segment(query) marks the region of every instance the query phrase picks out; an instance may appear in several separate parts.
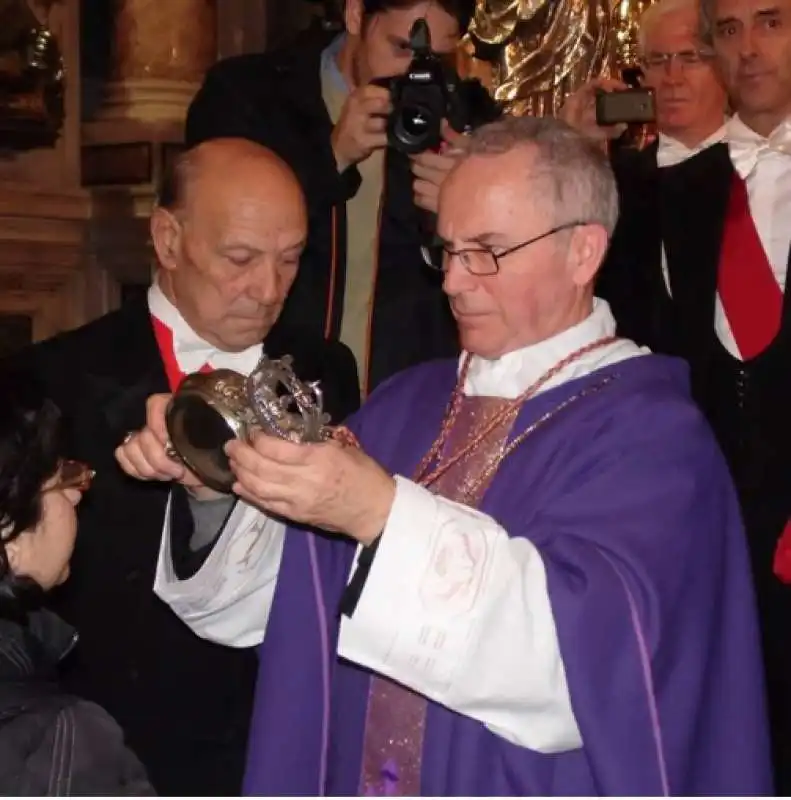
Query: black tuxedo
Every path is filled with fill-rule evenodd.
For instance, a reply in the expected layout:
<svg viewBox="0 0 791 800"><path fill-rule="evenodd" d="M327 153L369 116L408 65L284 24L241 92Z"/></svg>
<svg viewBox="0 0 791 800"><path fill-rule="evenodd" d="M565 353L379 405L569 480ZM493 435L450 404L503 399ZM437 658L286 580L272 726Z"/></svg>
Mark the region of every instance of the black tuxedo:
<svg viewBox="0 0 791 800"><path fill-rule="evenodd" d="M772 573L773 555L777 541L791 513L791 279L786 282L780 331L773 342L759 356L743 362L731 356L716 336L714 325L718 272L727 206L734 172L726 144L716 144L681 164L621 180L624 219L609 256L610 275L632 275L615 291L617 307L624 308L632 294L639 314L626 313L626 333L661 351L684 356L690 364L693 391L711 423L729 463L740 496L752 558L763 632L780 794L791 791L791 587L781 583ZM659 241L663 242L667 258L670 294L662 281Z"/></svg>
<svg viewBox="0 0 791 800"><path fill-rule="evenodd" d="M661 172L657 164L657 142L644 150L618 149L611 154L611 164L615 173L621 202L618 221L608 255L597 277L596 294L609 302L617 322L620 334L658 350L662 350L655 338L664 328L658 315L666 310L658 301L663 299L659 256L660 250L660 233L657 225L651 224L658 216L658 186Z"/></svg>
<svg viewBox="0 0 791 800"><path fill-rule="evenodd" d="M64 675L69 689L103 705L125 729L129 744L145 764L158 793L174 795L237 795L240 790L256 669L255 651L229 649L197 638L152 591L168 489L168 485L140 482L125 477L114 461L114 450L126 433L144 425L146 397L169 389L145 302L135 302L84 327L33 347L16 359L38 372L63 412L68 426L68 455L91 465L97 473L94 485L81 504L78 540L69 581L52 596L57 610L80 631L81 638ZM266 341L268 355L293 354L297 373L306 380L322 380L327 408L337 422L359 406L359 390L353 355L344 345L279 332Z"/></svg>

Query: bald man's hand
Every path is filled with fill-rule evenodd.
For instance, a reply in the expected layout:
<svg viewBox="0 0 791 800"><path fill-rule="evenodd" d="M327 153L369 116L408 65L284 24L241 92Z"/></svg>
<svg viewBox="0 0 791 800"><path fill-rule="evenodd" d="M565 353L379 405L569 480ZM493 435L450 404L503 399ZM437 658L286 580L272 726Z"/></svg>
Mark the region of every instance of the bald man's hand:
<svg viewBox="0 0 791 800"><path fill-rule="evenodd" d="M123 471L128 475L139 480L150 481L175 482L182 484L198 500L218 499L221 495L204 486L199 479L182 464L168 455L169 438L165 420L165 414L171 395L167 394L157 394L148 398L146 405L146 426L141 430L129 433L115 452L116 460Z"/></svg>
<svg viewBox="0 0 791 800"><path fill-rule="evenodd" d="M367 158L376 150L387 146L386 126L387 116L392 109L389 91L381 86L366 85L357 88L347 98L332 134L332 147L339 173Z"/></svg>

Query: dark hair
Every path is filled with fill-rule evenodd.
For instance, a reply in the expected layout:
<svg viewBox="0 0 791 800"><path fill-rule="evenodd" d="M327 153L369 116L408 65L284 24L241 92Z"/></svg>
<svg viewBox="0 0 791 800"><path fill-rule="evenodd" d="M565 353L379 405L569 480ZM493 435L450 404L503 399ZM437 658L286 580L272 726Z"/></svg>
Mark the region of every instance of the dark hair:
<svg viewBox="0 0 791 800"><path fill-rule="evenodd" d="M436 5L453 17L458 21L460 31L462 35L467 32L475 10L475 0L435 0ZM395 9L408 9L418 4L422 0L363 0L364 14L368 16Z"/></svg>
<svg viewBox="0 0 791 800"><path fill-rule="evenodd" d="M36 526L41 519L41 487L58 471L62 452L61 445L60 412L34 377L18 369L0 368L0 617L16 617L39 604L43 598L43 589L30 578L15 575L10 569L6 545L22 533Z"/></svg>

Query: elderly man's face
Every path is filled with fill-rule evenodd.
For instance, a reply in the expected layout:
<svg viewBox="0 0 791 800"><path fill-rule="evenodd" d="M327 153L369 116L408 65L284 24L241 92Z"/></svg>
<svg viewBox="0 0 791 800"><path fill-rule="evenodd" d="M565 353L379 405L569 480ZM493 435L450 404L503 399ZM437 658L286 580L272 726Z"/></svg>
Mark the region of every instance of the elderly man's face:
<svg viewBox="0 0 791 800"><path fill-rule="evenodd" d="M237 169L223 176L222 171L208 169L189 189L189 198L184 210L173 215L165 211L156 212L169 215L172 228L172 260L166 264L165 278L180 311L196 332L209 342L226 351L240 351L262 341L278 318L288 292L296 276L300 257L307 235L307 221L303 198L295 180L276 170L263 169L251 162L245 175Z"/></svg>
<svg viewBox="0 0 791 800"><path fill-rule="evenodd" d="M712 58L707 56L697 36L698 23L696 6L690 2L689 7L678 9L660 16L646 33L644 58L645 84L655 89L657 105L657 123L660 131L683 141L690 146L696 144L722 124L726 100L724 89L717 75Z"/></svg>
<svg viewBox="0 0 791 800"><path fill-rule="evenodd" d="M446 255L444 288L458 324L462 346L466 351L491 359L544 340L573 325L590 312L583 310L591 295L590 284L598 263L582 263L578 257L578 247L572 241L577 232L573 229L547 236L501 259L499 273L491 275L473 275L463 266L459 257ZM485 248L497 254L545 233L558 225L578 221L554 216L541 183L530 182L529 171L531 159L522 149L501 155L472 156L464 161L448 178L442 188L439 207L438 233L453 252L468 248ZM590 260L597 257L591 250Z"/></svg>

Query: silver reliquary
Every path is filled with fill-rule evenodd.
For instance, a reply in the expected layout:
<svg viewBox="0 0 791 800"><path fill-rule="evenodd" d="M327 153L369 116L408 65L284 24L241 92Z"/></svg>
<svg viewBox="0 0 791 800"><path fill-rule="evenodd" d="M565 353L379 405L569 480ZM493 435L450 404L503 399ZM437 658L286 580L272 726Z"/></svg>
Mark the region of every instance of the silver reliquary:
<svg viewBox="0 0 791 800"><path fill-rule="evenodd" d="M187 376L172 397L166 413L166 420L171 446L168 454L180 460L207 486L221 492L230 492L235 479L224 451L225 444L233 438L248 439L253 431L259 429L270 435L297 443L320 442L333 437L333 430L328 427L329 417L323 410L323 395L318 383L305 383L295 376L290 355L275 360L264 356L248 378L228 368Z"/></svg>

